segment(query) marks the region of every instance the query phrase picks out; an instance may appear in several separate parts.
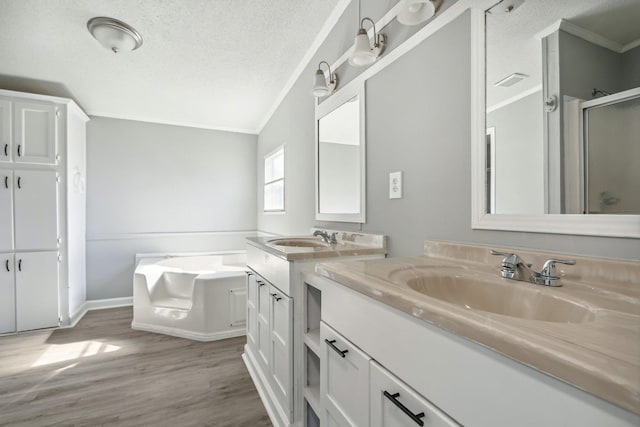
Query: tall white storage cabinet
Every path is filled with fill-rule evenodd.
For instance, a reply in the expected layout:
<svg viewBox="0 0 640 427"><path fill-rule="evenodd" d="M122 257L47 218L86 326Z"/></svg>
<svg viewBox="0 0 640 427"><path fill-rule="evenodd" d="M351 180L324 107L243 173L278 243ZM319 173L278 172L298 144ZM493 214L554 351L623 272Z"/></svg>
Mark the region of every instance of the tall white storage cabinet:
<svg viewBox="0 0 640 427"><path fill-rule="evenodd" d="M86 299L85 237L86 231L85 209L86 143L86 122L90 119L71 99L0 90L0 334L71 324Z"/></svg>

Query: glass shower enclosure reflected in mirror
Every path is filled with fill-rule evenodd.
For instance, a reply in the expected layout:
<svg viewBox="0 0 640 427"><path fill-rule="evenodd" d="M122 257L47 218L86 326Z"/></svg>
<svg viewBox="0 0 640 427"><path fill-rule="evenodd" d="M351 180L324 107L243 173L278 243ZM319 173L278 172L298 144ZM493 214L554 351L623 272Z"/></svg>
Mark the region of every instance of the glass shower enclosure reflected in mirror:
<svg viewBox="0 0 640 427"><path fill-rule="evenodd" d="M640 214L640 93L632 97L610 100L608 96L583 104L585 157L585 214Z"/></svg>

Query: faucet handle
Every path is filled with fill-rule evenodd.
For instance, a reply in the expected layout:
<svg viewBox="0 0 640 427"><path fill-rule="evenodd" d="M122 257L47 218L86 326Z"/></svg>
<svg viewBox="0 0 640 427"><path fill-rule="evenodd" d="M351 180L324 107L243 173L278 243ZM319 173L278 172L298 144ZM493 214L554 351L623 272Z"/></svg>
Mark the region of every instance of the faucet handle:
<svg viewBox="0 0 640 427"><path fill-rule="evenodd" d="M569 259L550 259L545 262L541 271L541 276L550 277L556 277L556 263L559 263L569 265L575 265L577 260Z"/></svg>
<svg viewBox="0 0 640 427"><path fill-rule="evenodd" d="M491 249L490 252L491 255L495 255L507 257L507 256L514 255L511 253L500 252L493 249Z"/></svg>

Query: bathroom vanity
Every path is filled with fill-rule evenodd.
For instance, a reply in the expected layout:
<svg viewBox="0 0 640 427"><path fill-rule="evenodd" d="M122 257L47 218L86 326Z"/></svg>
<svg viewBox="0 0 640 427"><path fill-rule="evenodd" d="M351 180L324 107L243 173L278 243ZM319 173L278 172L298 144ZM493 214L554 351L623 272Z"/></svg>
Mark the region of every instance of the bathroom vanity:
<svg viewBox="0 0 640 427"><path fill-rule="evenodd" d="M315 297L306 293L301 274L313 272L318 261L333 260L346 257L356 260L368 260L384 258L386 251L386 237L378 235L344 232L334 232L335 243L320 238L312 236L277 238L247 238L247 343L244 350L243 358L270 417L275 426L302 425L304 394L310 391L304 388L303 379L305 339L310 340L319 347L320 332L318 328L308 333L303 314L307 312L308 300Z"/></svg>
<svg viewBox="0 0 640 427"><path fill-rule="evenodd" d="M317 266L317 273L304 275L306 293L315 295L316 306L304 313L307 324L320 326L320 346L307 348L305 387L317 389L320 399L310 400L305 425L342 426L538 426L542 425L635 426L640 424L640 322L640 263L577 258L577 265L563 267L559 288L500 278L500 260L489 255L489 248L433 242L425 243L426 256L368 261L322 263ZM538 268L551 254L518 252L523 258Z"/></svg>

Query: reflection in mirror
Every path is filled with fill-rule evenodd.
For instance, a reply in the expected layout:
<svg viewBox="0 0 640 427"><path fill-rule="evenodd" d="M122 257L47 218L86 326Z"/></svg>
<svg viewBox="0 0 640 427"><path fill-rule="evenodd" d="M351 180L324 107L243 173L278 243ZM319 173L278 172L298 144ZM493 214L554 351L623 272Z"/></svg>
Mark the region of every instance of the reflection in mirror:
<svg viewBox="0 0 640 427"><path fill-rule="evenodd" d="M316 138L316 219L330 221L365 222L364 195L365 159L364 134L364 85L358 87L346 87L316 106L317 131Z"/></svg>
<svg viewBox="0 0 640 427"><path fill-rule="evenodd" d="M526 0L508 13L496 13L506 8L489 9L486 14L486 89L485 212L495 214L640 214L640 82L640 2L623 0Z"/></svg>
<svg viewBox="0 0 640 427"><path fill-rule="evenodd" d="M360 178L359 161L360 155L359 148L360 144L359 125L359 108L358 97L355 96L319 120L318 146L319 212L330 214L356 214L360 212Z"/></svg>

